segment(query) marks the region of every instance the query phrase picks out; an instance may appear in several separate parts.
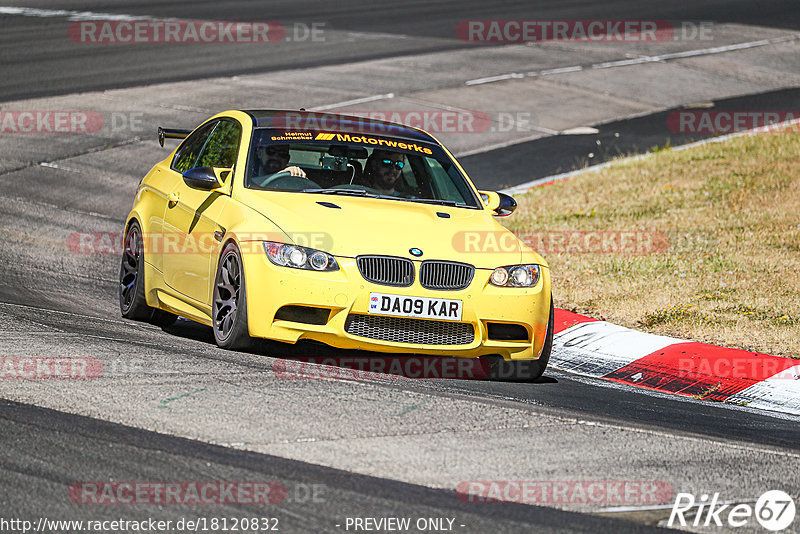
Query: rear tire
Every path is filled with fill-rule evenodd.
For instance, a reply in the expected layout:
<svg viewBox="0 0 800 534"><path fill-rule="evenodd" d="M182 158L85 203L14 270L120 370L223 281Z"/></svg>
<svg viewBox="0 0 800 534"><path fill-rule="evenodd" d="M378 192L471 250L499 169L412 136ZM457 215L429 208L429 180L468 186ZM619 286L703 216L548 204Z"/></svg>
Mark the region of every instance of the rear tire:
<svg viewBox="0 0 800 534"><path fill-rule="evenodd" d="M119 297L121 314L124 318L150 322L159 326L168 326L175 322L178 316L162 310L153 308L147 305L145 292L144 265L145 261L143 241L141 229L137 222L133 221L128 227L123 245L122 258L120 270Z"/></svg>
<svg viewBox="0 0 800 534"><path fill-rule="evenodd" d="M545 341L541 354L537 360L506 361L501 358L496 359L492 364L490 372L490 378L503 381L523 381L527 382L534 381L542 376L548 364L552 349L553 342L554 322L554 306L551 294L550 314L546 332Z"/></svg>
<svg viewBox="0 0 800 534"><path fill-rule="evenodd" d="M152 309L146 303L143 275L144 267L144 256L141 230L137 222L132 222L126 232L123 247L120 271L119 295L121 315L125 318L136 320L148 320L152 314Z"/></svg>
<svg viewBox="0 0 800 534"><path fill-rule="evenodd" d="M234 243L229 243L222 252L215 277L212 308L212 319L215 341L219 347L234 350L248 349L253 345L253 341L249 334L247 315L247 301L243 265L238 248Z"/></svg>

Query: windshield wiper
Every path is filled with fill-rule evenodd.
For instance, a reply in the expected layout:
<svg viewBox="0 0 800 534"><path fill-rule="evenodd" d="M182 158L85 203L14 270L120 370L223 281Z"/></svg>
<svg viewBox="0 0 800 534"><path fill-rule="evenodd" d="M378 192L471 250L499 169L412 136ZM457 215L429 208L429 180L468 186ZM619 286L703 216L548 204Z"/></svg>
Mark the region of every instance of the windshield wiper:
<svg viewBox="0 0 800 534"><path fill-rule="evenodd" d="M468 204L451 200L435 199L413 198L400 197L391 195L382 195L371 193L365 190L359 189L341 189L333 188L329 189L321 188L315 188L311 189L304 189L300 192L307 193L359 196L373 198L405 201L425 203L453 207L468 207Z"/></svg>
<svg viewBox="0 0 800 534"><path fill-rule="evenodd" d="M466 204L457 202L452 200L431 199L415 198L403 198L403 200L409 200L407 201L426 203L440 205L455 207L462 206L466 206Z"/></svg>
<svg viewBox="0 0 800 534"><path fill-rule="evenodd" d="M300 192L307 193L332 194L337 195L365 196L372 197L378 196L370 193L365 190L357 189L331 189L320 188L316 189L304 189Z"/></svg>

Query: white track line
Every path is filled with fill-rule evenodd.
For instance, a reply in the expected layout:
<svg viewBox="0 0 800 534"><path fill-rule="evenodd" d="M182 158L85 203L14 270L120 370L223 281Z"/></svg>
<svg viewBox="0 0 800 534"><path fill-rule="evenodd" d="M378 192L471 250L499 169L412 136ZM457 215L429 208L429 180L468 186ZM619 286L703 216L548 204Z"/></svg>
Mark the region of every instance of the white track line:
<svg viewBox="0 0 800 534"><path fill-rule="evenodd" d="M103 20L112 21L124 21L151 20L155 17L149 16L138 16L123 14L100 13L92 12L85 12L69 10L61 10L43 9L23 7L0 6L0 15L10 15L34 17L44 18L59 17L67 17L68 20L73 21ZM178 20L170 18L159 18L159 20Z"/></svg>
<svg viewBox="0 0 800 534"><path fill-rule="evenodd" d="M580 71L584 68L579 65L577 66L566 67L546 69L539 71L532 71L525 74L531 77L572 72Z"/></svg>
<svg viewBox="0 0 800 534"><path fill-rule="evenodd" d="M322 111L342 107L386 99L391 99L395 97L395 93L385 93L387 94L376 95L367 97L359 98L327 105L318 106L308 109L311 111Z"/></svg>
<svg viewBox="0 0 800 534"><path fill-rule="evenodd" d="M537 77L554 74L579 71L585 69L600 69L621 67L654 62L660 62L697 56L717 54L792 41L800 39L800 32L790 35L748 42L716 47L663 54L654 56L644 56L636 58L592 64L586 67L580 65L531 71L524 73L509 73L465 81L465 85L469 86L490 83L510 79L515 79L529 77Z"/></svg>
<svg viewBox="0 0 800 534"><path fill-rule="evenodd" d="M522 73L508 73L510 74L505 74L470 80L465 82L466 85L476 85L493 82L500 81L508 79L517 78L524 78L526 74Z"/></svg>

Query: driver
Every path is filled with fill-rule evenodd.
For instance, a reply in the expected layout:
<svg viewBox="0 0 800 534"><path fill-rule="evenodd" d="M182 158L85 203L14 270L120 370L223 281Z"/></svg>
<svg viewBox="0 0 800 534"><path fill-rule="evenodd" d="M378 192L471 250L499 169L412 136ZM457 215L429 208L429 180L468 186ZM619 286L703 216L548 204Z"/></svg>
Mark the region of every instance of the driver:
<svg viewBox="0 0 800 534"><path fill-rule="evenodd" d="M287 172L292 176L301 177L305 178L306 174L300 167L294 166L288 166L290 158L289 145L262 145L257 147L256 152L257 157L254 176L264 176L273 175L282 172Z"/></svg>
<svg viewBox="0 0 800 534"><path fill-rule="evenodd" d="M379 149L375 149L367 160L365 165L364 174L366 185L384 193L395 193L395 184L397 184L405 164L403 154Z"/></svg>

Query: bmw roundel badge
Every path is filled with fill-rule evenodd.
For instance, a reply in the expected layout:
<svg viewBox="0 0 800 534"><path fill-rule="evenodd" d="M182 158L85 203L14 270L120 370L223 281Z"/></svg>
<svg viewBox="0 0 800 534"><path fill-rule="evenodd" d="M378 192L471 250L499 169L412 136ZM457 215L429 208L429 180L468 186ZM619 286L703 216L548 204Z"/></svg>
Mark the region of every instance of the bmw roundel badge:
<svg viewBox="0 0 800 534"><path fill-rule="evenodd" d="M417 248L412 248L410 249L409 250L410 254L416 257L419 257L423 255L423 251L421 249Z"/></svg>

